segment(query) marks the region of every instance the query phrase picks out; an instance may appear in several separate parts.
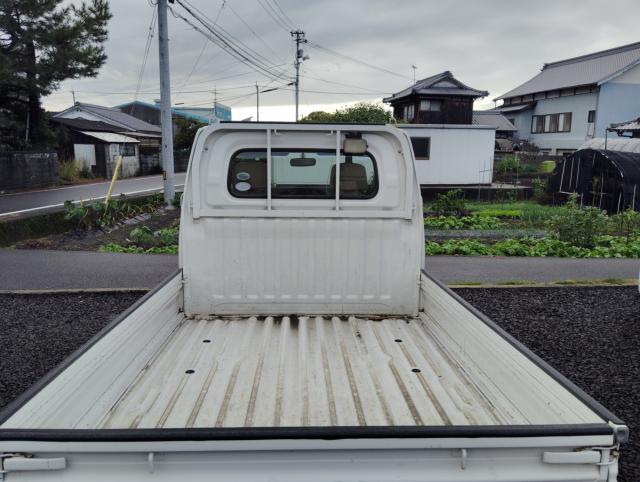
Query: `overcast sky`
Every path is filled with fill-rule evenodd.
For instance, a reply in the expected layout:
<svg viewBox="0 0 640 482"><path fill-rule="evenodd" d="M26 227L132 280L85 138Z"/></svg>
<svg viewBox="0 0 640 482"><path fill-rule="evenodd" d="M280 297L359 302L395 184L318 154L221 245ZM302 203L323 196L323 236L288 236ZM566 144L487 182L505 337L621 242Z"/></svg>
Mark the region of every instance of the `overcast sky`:
<svg viewBox="0 0 640 482"><path fill-rule="evenodd" d="M473 88L490 91L490 96L478 102L477 108L492 107L492 99L535 75L544 63L639 41L640 2L636 0L593 1L529 0L229 0L215 0L190 0L191 4L212 19L218 18L219 26L262 56L283 77L277 80L258 74L223 51L180 19L169 15L172 103L205 106L213 104L215 88L218 101L232 107L234 120L255 116L255 82L263 88L285 86L293 75L293 43L289 32L273 18L280 7L295 25L306 32L307 38L319 45L395 73L386 73L308 46L305 51L311 58L302 64L300 107L302 114L319 109L331 109L361 100L373 101L412 85L414 63L418 80L448 69L461 81ZM110 0L113 17L109 25L109 39L106 45L108 59L97 78L66 81L57 92L44 99L45 108L58 111L71 105L73 89L79 101L112 106L132 100L135 94L153 10L148 0ZM260 94L260 120L293 120L294 93L284 89ZM157 32L156 28L137 99L150 102L159 97ZM174 9L189 19L189 14L176 3Z"/></svg>

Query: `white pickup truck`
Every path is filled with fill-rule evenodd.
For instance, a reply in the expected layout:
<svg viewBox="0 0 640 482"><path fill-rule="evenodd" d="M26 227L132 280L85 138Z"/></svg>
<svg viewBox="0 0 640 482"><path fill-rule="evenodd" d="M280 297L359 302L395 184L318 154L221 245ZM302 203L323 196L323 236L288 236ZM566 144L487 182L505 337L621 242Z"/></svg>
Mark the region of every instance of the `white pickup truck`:
<svg viewBox="0 0 640 482"><path fill-rule="evenodd" d="M624 423L425 271L422 207L409 138L395 127L380 125L224 123L199 130L192 151L182 204L179 270L7 408L0 417L0 479L10 481L496 481L616 481L619 444L629 436Z"/></svg>

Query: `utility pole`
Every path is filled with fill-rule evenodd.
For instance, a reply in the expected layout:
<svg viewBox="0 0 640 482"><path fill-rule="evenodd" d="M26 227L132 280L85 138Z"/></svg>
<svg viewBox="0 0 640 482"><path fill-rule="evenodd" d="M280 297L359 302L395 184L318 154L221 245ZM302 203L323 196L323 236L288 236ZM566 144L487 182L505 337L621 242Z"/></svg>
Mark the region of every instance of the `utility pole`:
<svg viewBox="0 0 640 482"><path fill-rule="evenodd" d="M160 79L160 98L162 141L162 157L164 188L164 201L168 208L172 208L175 195L172 118L171 107L170 74L169 51L168 41L167 0L157 0L158 12L159 63Z"/></svg>
<svg viewBox="0 0 640 482"><path fill-rule="evenodd" d="M296 70L295 79L295 121L297 122L299 118L299 72L300 64L304 61L309 59L309 56L305 55L303 50L299 45L303 43L307 43L305 36L305 32L301 30L291 31L291 36L293 37L296 44L294 65Z"/></svg>
<svg viewBox="0 0 640 482"><path fill-rule="evenodd" d="M256 88L256 122L259 122L259 93L260 93L258 84L257 81L255 86Z"/></svg>
<svg viewBox="0 0 640 482"><path fill-rule="evenodd" d="M414 85L416 82L416 74L417 66L414 64L411 65L411 66L413 70L413 79Z"/></svg>
<svg viewBox="0 0 640 482"><path fill-rule="evenodd" d="M76 103L76 100L75 91L73 90L71 90L72 95L73 99L73 105L77 104Z"/></svg>

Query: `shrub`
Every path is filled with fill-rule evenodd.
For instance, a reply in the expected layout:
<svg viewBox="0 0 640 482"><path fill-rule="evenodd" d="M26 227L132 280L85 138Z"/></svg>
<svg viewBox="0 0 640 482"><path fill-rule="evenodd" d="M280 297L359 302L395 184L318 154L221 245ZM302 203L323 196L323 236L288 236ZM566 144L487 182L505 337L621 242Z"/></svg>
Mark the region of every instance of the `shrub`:
<svg viewBox="0 0 640 482"><path fill-rule="evenodd" d="M74 160L69 160L60 163L58 171L58 175L61 180L65 182L73 182L77 180L80 174L79 168L78 167Z"/></svg>
<svg viewBox="0 0 640 482"><path fill-rule="evenodd" d="M463 191L461 189L449 190L446 194L438 194L432 208L436 214L446 216L462 216L468 213L467 212L466 202L463 195Z"/></svg>
<svg viewBox="0 0 640 482"><path fill-rule="evenodd" d="M612 230L615 235L624 237L628 240L633 236L640 235L640 213L630 208L611 217Z"/></svg>
<svg viewBox="0 0 640 482"><path fill-rule="evenodd" d="M547 179L536 178L532 180L533 199L539 202L547 202L549 199L549 195L547 191L548 183Z"/></svg>
<svg viewBox="0 0 640 482"><path fill-rule="evenodd" d="M83 164L82 168L79 171L79 176L84 179L91 179L95 178L95 177L89 166Z"/></svg>
<svg viewBox="0 0 640 482"><path fill-rule="evenodd" d="M573 194L565 206L558 211L547 223L550 233L557 239L578 247L593 248L596 244L597 237L605 234L608 223L608 219L604 212L595 207L581 206L577 203L577 195Z"/></svg>
<svg viewBox="0 0 640 482"><path fill-rule="evenodd" d="M518 160L516 156L506 156L500 160L497 166L497 171L506 173L511 172L515 172L518 170L519 164Z"/></svg>

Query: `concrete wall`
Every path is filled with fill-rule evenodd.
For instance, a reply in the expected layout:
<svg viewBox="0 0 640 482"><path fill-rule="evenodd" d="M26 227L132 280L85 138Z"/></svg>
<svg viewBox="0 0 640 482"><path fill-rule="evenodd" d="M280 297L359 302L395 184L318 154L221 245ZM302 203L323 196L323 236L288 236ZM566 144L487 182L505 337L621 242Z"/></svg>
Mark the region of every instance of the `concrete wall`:
<svg viewBox="0 0 640 482"><path fill-rule="evenodd" d="M605 137L605 129L613 123L625 122L640 117L640 64L612 80L601 85L600 89L596 119L596 137Z"/></svg>
<svg viewBox="0 0 640 482"><path fill-rule="evenodd" d="M430 155L428 160L416 159L415 164L419 185L463 185L490 184L492 180L495 139L495 128L487 126L467 125L431 125L407 124L398 126L407 132L410 137L430 137Z"/></svg>
<svg viewBox="0 0 640 482"><path fill-rule="evenodd" d="M505 114L509 118L515 118L518 140L527 140L544 150L550 150L553 155L558 149L575 150L593 133L593 125L589 131L588 114L589 110L596 110L598 99L598 93L588 93L554 98L537 100L533 108L516 114ZM572 112L571 132L541 133L537 134L531 133L532 116L561 113Z"/></svg>
<svg viewBox="0 0 640 482"><path fill-rule="evenodd" d="M138 155L138 144L135 147L135 156L123 156L122 160L122 164L119 177L131 177L135 176L139 173L140 167ZM110 178L113 174L114 170L116 166L120 150L120 144L114 143L110 144L104 144L107 172L107 177ZM96 146L96 148L100 148L102 146Z"/></svg>
<svg viewBox="0 0 640 482"><path fill-rule="evenodd" d="M37 187L42 187L52 185L58 183L58 161L56 152L37 152L15 151L8 151L6 152L0 152L0 191L5 190L27 189Z"/></svg>

